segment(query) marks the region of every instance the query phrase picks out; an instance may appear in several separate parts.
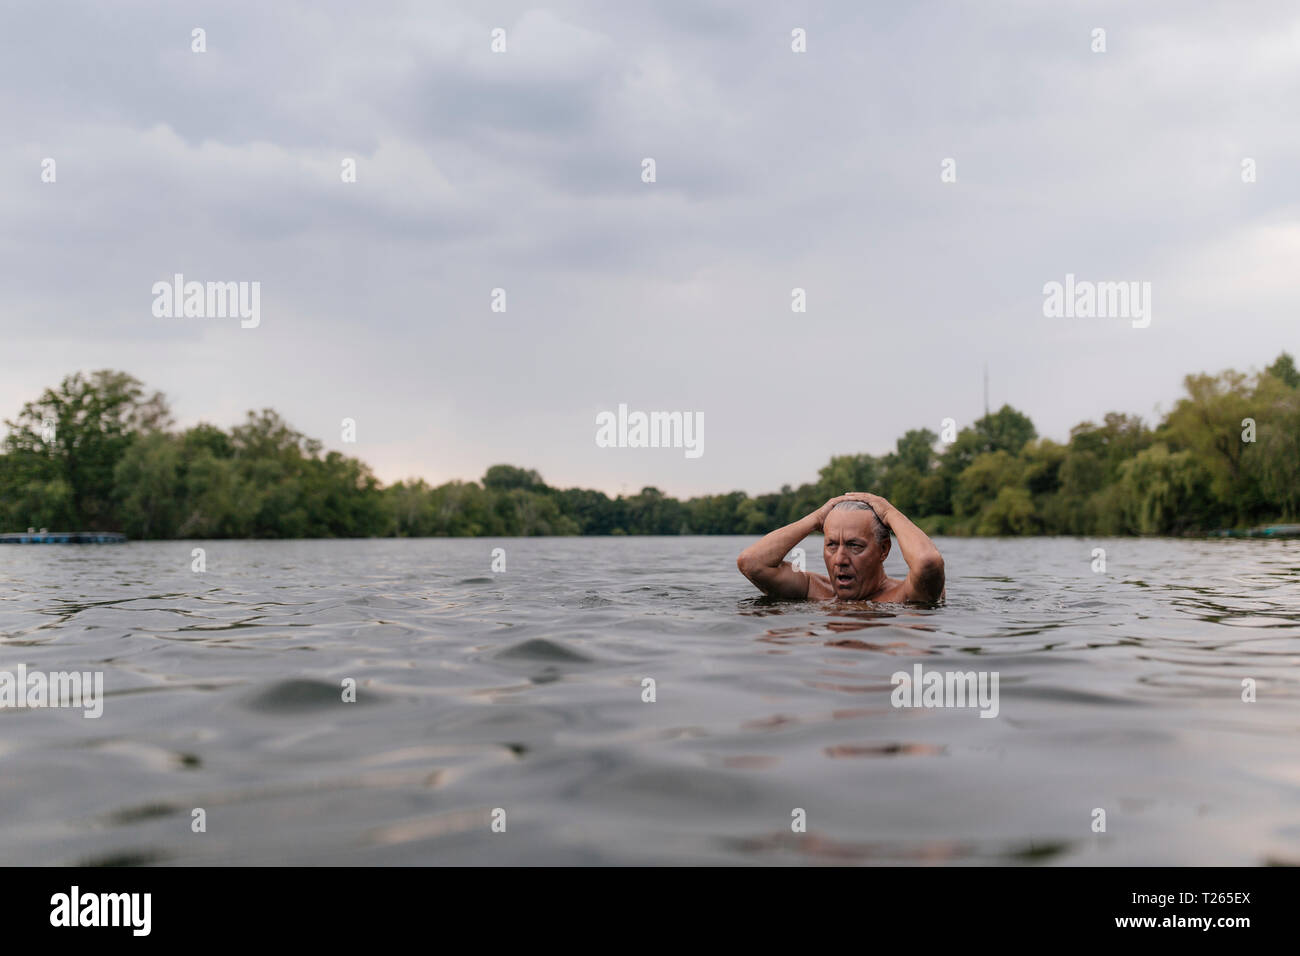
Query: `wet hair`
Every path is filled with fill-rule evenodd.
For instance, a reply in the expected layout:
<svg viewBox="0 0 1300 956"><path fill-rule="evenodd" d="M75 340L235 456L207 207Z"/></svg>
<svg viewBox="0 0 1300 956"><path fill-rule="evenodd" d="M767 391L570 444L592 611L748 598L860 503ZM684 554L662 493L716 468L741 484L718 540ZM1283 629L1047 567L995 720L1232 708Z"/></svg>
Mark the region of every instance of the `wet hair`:
<svg viewBox="0 0 1300 956"><path fill-rule="evenodd" d="M875 525L874 534L881 551L888 546L890 538L890 532L870 505L864 501L848 500L837 503L831 511L848 510L869 511L875 519Z"/></svg>

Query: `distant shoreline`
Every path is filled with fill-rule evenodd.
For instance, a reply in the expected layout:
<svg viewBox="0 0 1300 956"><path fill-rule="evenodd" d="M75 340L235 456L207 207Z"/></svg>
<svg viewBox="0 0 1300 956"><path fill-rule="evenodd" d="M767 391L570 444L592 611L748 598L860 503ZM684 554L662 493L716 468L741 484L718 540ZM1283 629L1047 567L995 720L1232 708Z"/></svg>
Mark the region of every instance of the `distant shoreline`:
<svg viewBox="0 0 1300 956"><path fill-rule="evenodd" d="M1184 395L1155 427L1122 412L1076 426L1065 444L1039 437L1029 416L1007 405L960 429L950 417L935 431L911 428L886 455L846 454L832 457L811 482L752 497L741 491L678 500L649 485L630 497L581 488L554 489L534 470L503 464L490 467L479 481L452 481L434 487L417 478L383 486L366 465L294 430L273 410L250 411L244 423L225 430L205 423L174 432L166 400L123 371L75 373L25 406L9 427L0 456L0 529L63 528L122 533L132 540L242 540L339 538L744 535L759 536L803 517L846 489L880 494L932 536L1198 537L1245 534L1268 523L1285 524L1300 518L1300 372L1286 352L1262 372L1188 375Z"/></svg>

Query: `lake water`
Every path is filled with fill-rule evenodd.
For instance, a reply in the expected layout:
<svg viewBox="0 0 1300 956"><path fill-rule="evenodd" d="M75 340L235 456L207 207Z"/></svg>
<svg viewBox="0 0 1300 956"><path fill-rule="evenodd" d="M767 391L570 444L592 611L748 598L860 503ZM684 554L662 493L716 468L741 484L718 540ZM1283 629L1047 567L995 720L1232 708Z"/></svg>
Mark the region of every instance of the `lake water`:
<svg viewBox="0 0 1300 956"><path fill-rule="evenodd" d="M1255 864L1300 862L1300 542L1041 539L937 540L948 565L947 605L931 609L766 602L734 568L747 537L240 542L143 542L117 546L0 546L0 670L103 672L105 697L98 720L70 708L0 708L0 864L638 864ZM977 708L895 708L891 675L923 671L999 674L998 716L984 719ZM820 539L808 539L809 569L821 571ZM206 573L191 571L193 548L206 549ZM492 573L492 549L504 548L506 571ZM1093 572L1093 548L1106 549L1106 572ZM203 808L207 830L193 833L194 808ZM654 679L655 702L643 702L644 679ZM1255 701L1242 701L1245 678L1255 681ZM347 680L356 681L356 702L343 702ZM888 572L905 573L895 547Z"/></svg>

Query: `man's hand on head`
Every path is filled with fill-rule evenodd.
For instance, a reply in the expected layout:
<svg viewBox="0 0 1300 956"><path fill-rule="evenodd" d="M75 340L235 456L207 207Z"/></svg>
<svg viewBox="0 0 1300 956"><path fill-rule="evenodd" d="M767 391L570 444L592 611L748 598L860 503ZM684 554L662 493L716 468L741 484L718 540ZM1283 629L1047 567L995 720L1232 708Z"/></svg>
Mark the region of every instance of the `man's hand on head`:
<svg viewBox="0 0 1300 956"><path fill-rule="evenodd" d="M816 531L821 531L823 527L824 523L830 512L837 504L844 501L853 500L853 493L848 493L829 499L816 513Z"/></svg>
<svg viewBox="0 0 1300 956"><path fill-rule="evenodd" d="M861 502L871 506L878 518L885 526L889 528L889 518L891 513L895 511L893 507L886 499L881 496L869 493L852 492L845 495L839 500L852 500Z"/></svg>

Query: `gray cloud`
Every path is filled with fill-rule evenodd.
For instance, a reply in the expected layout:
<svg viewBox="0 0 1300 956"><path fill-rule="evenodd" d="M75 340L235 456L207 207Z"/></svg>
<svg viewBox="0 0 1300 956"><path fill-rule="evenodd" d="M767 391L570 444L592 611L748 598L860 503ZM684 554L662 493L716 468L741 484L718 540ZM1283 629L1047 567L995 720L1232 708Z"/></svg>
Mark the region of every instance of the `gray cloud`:
<svg viewBox="0 0 1300 956"><path fill-rule="evenodd" d="M993 403L1012 402L1059 440L1076 421L1115 409L1151 415L1189 371L1261 364L1295 343L1297 220L1297 13L1289 3L1023 3L990 6L953 3L895 5L746 3L530 4L13 4L0 13L0 177L0 284L7 373L0 385L3 416L75 368L122 367L172 396L179 420L233 422L249 407L277 406L297 426L373 463L383 477L473 478L499 460L537 467L550 481L618 489L653 484L678 494L745 488L754 493L809 479L832 453L887 450L904 429L979 415L981 365L990 364ZM705 412L705 457L594 447L594 414L617 405ZM191 278L262 281L264 325L153 318L149 286L177 271ZM1115 321L1043 319L1041 287L1064 276L1152 281L1155 320L1143 331ZM336 443L340 417L358 419L358 445ZM209 53L189 53L191 27L207 28ZM490 53L489 30L506 28L511 52ZM1259 183L1240 183L1241 157L1258 159ZM789 52L792 27L809 30L809 53ZM809 314L790 313L792 287L808 289ZM42 157L57 158L58 183L39 182ZM957 159L958 183L939 183L940 160ZM342 158L357 158L359 182L339 182ZM1090 30L1107 29L1108 53L1089 52ZM509 312L488 311L494 287L507 288ZM658 183L639 181L644 156L657 159Z"/></svg>

